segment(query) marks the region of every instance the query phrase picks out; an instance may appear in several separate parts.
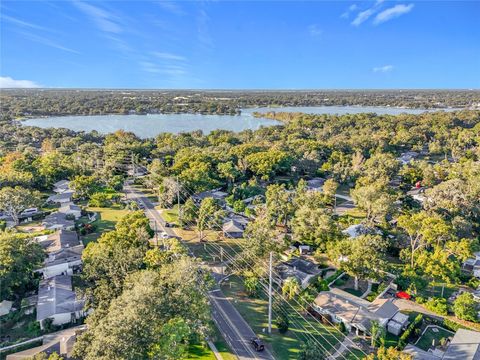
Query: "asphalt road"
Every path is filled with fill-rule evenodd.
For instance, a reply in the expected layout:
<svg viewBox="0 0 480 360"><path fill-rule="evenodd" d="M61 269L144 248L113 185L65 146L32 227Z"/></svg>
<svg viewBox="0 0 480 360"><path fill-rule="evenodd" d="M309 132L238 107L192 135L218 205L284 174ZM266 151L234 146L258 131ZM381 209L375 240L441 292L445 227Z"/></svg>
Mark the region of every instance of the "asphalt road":
<svg viewBox="0 0 480 360"><path fill-rule="evenodd" d="M225 296L219 288L209 292L212 309L212 316L214 321L233 352L235 353L240 360L262 359L263 360L276 360L268 350L261 352L256 352L250 342L251 339L256 336L253 331L243 318ZM149 199L143 193L126 183L124 189L127 199L134 201L143 205L146 216L150 219L152 223L157 224L157 231L164 231L172 236L176 236L174 229L165 227L165 221ZM221 277L217 273L213 273L215 280L219 281Z"/></svg>

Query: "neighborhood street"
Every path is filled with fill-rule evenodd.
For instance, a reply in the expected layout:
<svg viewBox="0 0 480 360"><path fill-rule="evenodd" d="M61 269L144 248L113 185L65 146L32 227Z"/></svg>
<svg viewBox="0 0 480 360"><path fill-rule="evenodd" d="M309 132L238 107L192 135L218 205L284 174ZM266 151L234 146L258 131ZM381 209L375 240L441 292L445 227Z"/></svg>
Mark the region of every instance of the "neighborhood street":
<svg viewBox="0 0 480 360"><path fill-rule="evenodd" d="M274 358L268 350L261 352L256 352L250 342L251 339L256 336L254 332L226 297L221 290L217 288L209 293L210 300L213 308L212 313L213 319L220 331L232 350L240 360L262 359L263 360L274 360ZM165 227L166 222L155 208L154 204L140 191L131 186L130 182L126 182L124 189L127 199L134 201L143 205L146 216L156 225L158 231L164 231L173 236L177 236L172 228ZM212 275L218 283L220 278L213 271Z"/></svg>

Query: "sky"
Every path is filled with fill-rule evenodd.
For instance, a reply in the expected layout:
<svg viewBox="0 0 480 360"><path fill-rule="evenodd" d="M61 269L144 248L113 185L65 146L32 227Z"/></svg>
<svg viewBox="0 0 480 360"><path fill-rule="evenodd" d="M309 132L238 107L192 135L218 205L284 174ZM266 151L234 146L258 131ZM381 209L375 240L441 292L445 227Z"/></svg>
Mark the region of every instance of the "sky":
<svg viewBox="0 0 480 360"><path fill-rule="evenodd" d="M3 0L0 4L0 87L99 88L264 89L471 88L480 89L480 1L257 1L98 1L45 1Z"/></svg>

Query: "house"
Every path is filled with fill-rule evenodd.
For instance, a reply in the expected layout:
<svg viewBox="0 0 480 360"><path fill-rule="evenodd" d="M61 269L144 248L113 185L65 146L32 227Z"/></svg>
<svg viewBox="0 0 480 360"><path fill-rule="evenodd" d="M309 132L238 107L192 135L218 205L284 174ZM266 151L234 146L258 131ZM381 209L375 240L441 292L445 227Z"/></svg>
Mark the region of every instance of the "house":
<svg viewBox="0 0 480 360"><path fill-rule="evenodd" d="M448 347L443 356L442 360L456 360L460 359L465 360L475 360L480 359L480 332L473 331L464 329L458 329L451 341Z"/></svg>
<svg viewBox="0 0 480 360"><path fill-rule="evenodd" d="M236 220L232 219L224 223L222 227L222 230L225 237L234 238L239 238L243 237L244 227L244 225Z"/></svg>
<svg viewBox="0 0 480 360"><path fill-rule="evenodd" d="M323 178L318 177L306 181L306 186L307 190L312 191L317 191L321 192L323 187L324 182L325 184L325 179Z"/></svg>
<svg viewBox="0 0 480 360"><path fill-rule="evenodd" d="M86 330L86 325L82 325L53 333L44 335L42 341L42 345L29 349L15 353L6 356L6 360L13 360L32 359L36 354L44 353L48 356L55 352L65 359L72 359L72 351L77 337Z"/></svg>
<svg viewBox="0 0 480 360"><path fill-rule="evenodd" d="M473 254L475 258L470 258L468 259L463 263L462 270L468 273L472 273L474 277L480 278L480 252L476 252Z"/></svg>
<svg viewBox="0 0 480 360"><path fill-rule="evenodd" d="M61 230L51 235L37 239L37 242L44 248L48 255L44 262L43 267L36 270L38 272L42 274L44 278L50 278L59 275L69 275L73 274L74 270L79 268L82 263L81 257L84 247L80 241L76 232L72 231Z"/></svg>
<svg viewBox="0 0 480 360"><path fill-rule="evenodd" d="M373 234L381 235L382 233L380 230L373 228L368 227L362 224L356 224L350 226L346 229L341 232L346 235L347 235L351 238L356 238L362 235Z"/></svg>
<svg viewBox="0 0 480 360"><path fill-rule="evenodd" d="M53 184L54 188L53 191L57 193L62 193L70 189L69 186L70 182L67 180L61 180Z"/></svg>
<svg viewBox="0 0 480 360"><path fill-rule="evenodd" d="M5 315L9 314L12 308L13 303L12 301L4 300L1 302L0 303L0 317Z"/></svg>
<svg viewBox="0 0 480 360"><path fill-rule="evenodd" d="M405 329L409 322L409 316L400 312L397 312L394 316L388 323L387 328L388 332L389 332L397 336L399 336L401 332Z"/></svg>
<svg viewBox="0 0 480 360"><path fill-rule="evenodd" d="M338 288L335 288L329 291L323 291L319 293L313 304L313 308L320 314L324 316L328 316L332 322L338 323L343 322L348 331L353 331L358 335L365 334L369 334L372 321L378 321L381 326L386 327L388 323L400 309L393 303L391 299L377 299L371 303L364 299L360 298Z"/></svg>
<svg viewBox="0 0 480 360"><path fill-rule="evenodd" d="M404 165L409 163L413 160L419 156L419 153L414 151L409 151L401 154L397 159L400 162Z"/></svg>
<svg viewBox="0 0 480 360"><path fill-rule="evenodd" d="M73 220L68 220L67 218L67 214L59 212L55 212L45 217L43 221L42 220L42 225L46 228L44 229L53 230L59 229L66 230L72 230L75 226L75 224Z"/></svg>
<svg viewBox="0 0 480 360"><path fill-rule="evenodd" d="M413 187L412 189L407 192L407 195L412 197L415 200L421 203L423 203L426 199L425 192L426 188L424 187Z"/></svg>
<svg viewBox="0 0 480 360"><path fill-rule="evenodd" d="M228 193L224 192L219 189L214 189L216 190L212 190L206 191L193 195L192 198L193 201L198 204L201 203L202 200L206 198L212 198L218 201L219 201L220 204L224 205L225 203L225 199L228 195Z"/></svg>
<svg viewBox="0 0 480 360"><path fill-rule="evenodd" d="M63 203L59 209L58 212L63 213L67 215L72 215L75 219L79 219L81 216L81 207L71 202L67 202L69 203Z"/></svg>
<svg viewBox="0 0 480 360"><path fill-rule="evenodd" d="M297 279L302 287L302 288L306 288L311 280L322 272L318 265L308 260L298 257L296 257L284 262L276 267L276 272L280 278L275 280L279 283L283 283L287 279L293 277Z"/></svg>
<svg viewBox="0 0 480 360"><path fill-rule="evenodd" d="M44 320L51 318L53 325L61 325L73 322L85 315L83 309L84 301L76 298L76 294L72 289L72 277L69 275L58 275L51 278L42 280L39 285L37 309L37 320L43 330L44 326Z"/></svg>
<svg viewBox="0 0 480 360"><path fill-rule="evenodd" d="M58 204L68 203L72 201L72 196L73 198L74 191L68 189L63 192L52 195L48 197L47 202L52 203L60 203Z"/></svg>
<svg viewBox="0 0 480 360"><path fill-rule="evenodd" d="M451 340L445 352L443 352L438 349L426 352L413 345L408 345L403 351L413 356L413 360L476 360L480 359L480 332L463 329L458 329L457 331Z"/></svg>

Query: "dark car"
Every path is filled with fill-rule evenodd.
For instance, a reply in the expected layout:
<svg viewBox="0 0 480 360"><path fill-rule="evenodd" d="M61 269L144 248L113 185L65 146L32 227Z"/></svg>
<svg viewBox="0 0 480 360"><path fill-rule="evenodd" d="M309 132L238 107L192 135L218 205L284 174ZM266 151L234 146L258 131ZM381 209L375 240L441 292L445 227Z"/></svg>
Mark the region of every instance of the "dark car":
<svg viewBox="0 0 480 360"><path fill-rule="evenodd" d="M251 342L254 347L256 351L263 351L265 347L263 342L258 338L253 338L252 337Z"/></svg>
<svg viewBox="0 0 480 360"><path fill-rule="evenodd" d="M166 222L165 225L165 227L171 228L175 226L174 225L173 223Z"/></svg>

